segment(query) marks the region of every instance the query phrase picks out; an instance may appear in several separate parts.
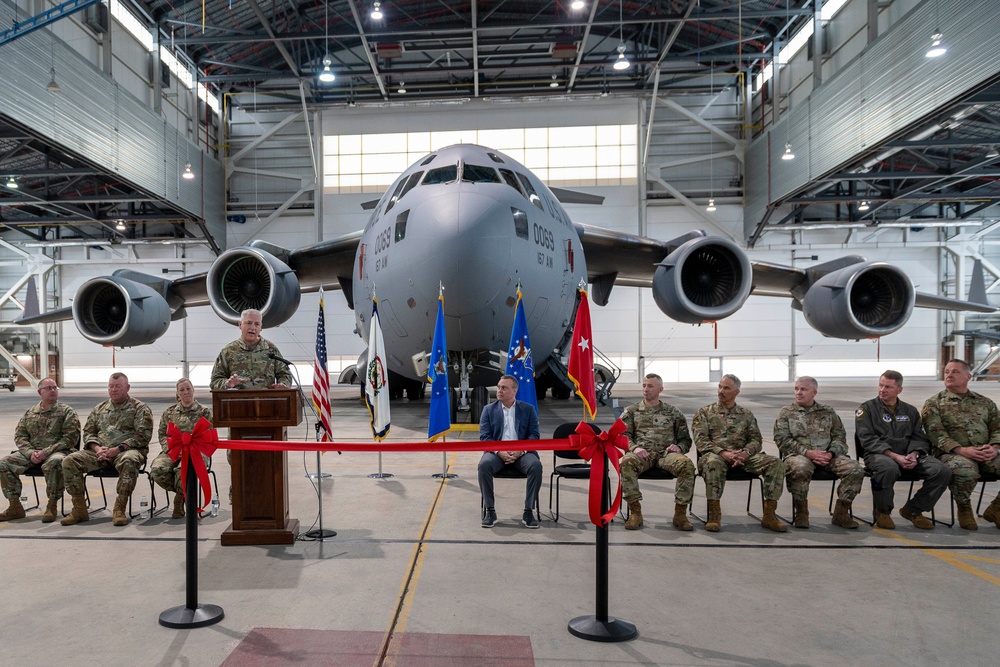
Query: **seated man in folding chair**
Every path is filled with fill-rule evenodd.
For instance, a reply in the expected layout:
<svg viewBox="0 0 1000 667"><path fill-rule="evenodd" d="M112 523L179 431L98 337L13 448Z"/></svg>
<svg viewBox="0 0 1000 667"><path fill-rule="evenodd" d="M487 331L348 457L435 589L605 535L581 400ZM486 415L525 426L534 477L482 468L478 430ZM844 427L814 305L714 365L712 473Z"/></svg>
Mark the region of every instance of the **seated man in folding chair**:
<svg viewBox="0 0 1000 667"><path fill-rule="evenodd" d="M683 532L693 530L686 513L693 497L695 474L694 464L686 455L692 444L685 417L677 408L661 401L658 397L663 390L662 377L651 373L646 375L642 383L643 401L629 406L622 412L621 419L626 426L629 451L621 459L621 480L623 497L629 507L630 515L625 524L627 530L639 529L643 523L641 504L642 496L638 482L638 475L657 466L675 477L675 509L672 524Z"/></svg>
<svg viewBox="0 0 1000 667"><path fill-rule="evenodd" d="M58 402L58 388L53 378L45 378L39 382L37 391L41 399L38 404L28 409L17 425L14 439L17 450L0 461L0 486L10 505L0 516L0 520L10 520L26 517L25 510L20 501L22 485L19 475L35 465L40 465L44 475L48 504L41 520L46 523L55 521L57 504L62 497L64 489L62 461L66 455L77 450L79 446L81 429L77 413L69 406Z"/></svg>
<svg viewBox="0 0 1000 667"><path fill-rule="evenodd" d="M506 451L484 452L478 466L478 477L485 510L482 522L482 527L492 527L497 521L494 492L494 475L506 466L512 466L525 474L527 479L522 523L526 528L537 529L539 524L535 517L534 512L542 480L542 465L536 451ZM497 384L497 401L483 408L480 423L480 440L538 440L540 435L536 408L529 403L516 400L518 381L512 376L505 374Z"/></svg>
<svg viewBox="0 0 1000 667"><path fill-rule="evenodd" d="M931 446L921 424L920 414L915 407L897 399L903 388L903 377L898 371L888 370L879 377L878 396L862 404L856 411L856 435L864 453L865 464L871 473L873 500L876 526L885 529L895 529L895 524L890 516L893 506L893 485L903 471L911 471L924 481L920 489L900 510L899 515L920 529L930 530L934 528L933 522L921 514L932 509L948 486L951 475L949 468L939 460L928 455Z"/></svg>
<svg viewBox="0 0 1000 667"><path fill-rule="evenodd" d="M725 374L718 384L718 402L699 409L693 417L692 428L695 444L699 454L698 468L705 481L706 494L708 501L708 517L705 527L709 532L718 532L721 528L721 497L730 467L744 469L751 474L762 478L764 509L761 526L776 532L787 532L787 526L776 517L777 502L783 490L784 466L779 458L762 453L762 439L756 419L751 411L736 405L736 398L740 392L741 383L737 375Z"/></svg>
<svg viewBox="0 0 1000 667"><path fill-rule="evenodd" d="M108 380L109 399L96 406L89 416L83 430L83 449L67 456L62 462L66 488L70 493L73 505L71 513L62 519L61 525L70 525L89 520L85 491L85 473L99 469L115 468L118 472L117 495L113 511L113 526L128 525L127 506L137 480L138 472L146 462L153 429L152 413L147 405L129 396L130 387L127 376L115 371Z"/></svg>
<svg viewBox="0 0 1000 667"><path fill-rule="evenodd" d="M794 504L794 527L809 529L808 497L810 482L817 467L825 470L840 479L838 498L832 519L833 525L848 529L858 529L858 524L851 516L852 502L860 491L864 477L864 471L860 463L849 456L846 441L846 432L841 419L831 407L814 401L818 391L818 383L813 377L803 376L796 380L794 387L795 402L781 409L774 424L773 436L785 466L786 483Z"/></svg>
<svg viewBox="0 0 1000 667"><path fill-rule="evenodd" d="M944 390L926 400L921 415L925 430L933 445L932 454L943 462L952 472L950 488L958 510L959 527L968 530L978 530L978 525L971 506L971 495L979 480L981 470L1000 475L1000 414L994 401L969 389L968 384L972 377L971 367L963 360L951 359L944 368ZM1000 495L987 508L982 516L1000 528Z"/></svg>

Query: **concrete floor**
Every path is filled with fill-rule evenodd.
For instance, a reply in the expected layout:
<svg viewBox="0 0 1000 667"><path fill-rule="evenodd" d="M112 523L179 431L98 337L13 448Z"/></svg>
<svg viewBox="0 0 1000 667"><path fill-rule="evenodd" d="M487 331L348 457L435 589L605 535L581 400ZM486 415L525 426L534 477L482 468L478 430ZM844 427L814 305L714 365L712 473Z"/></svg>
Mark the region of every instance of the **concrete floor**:
<svg viewBox="0 0 1000 667"><path fill-rule="evenodd" d="M178 631L157 624L160 611L185 603L183 522L157 517L114 529L107 511L74 528L40 522L40 509L22 520L0 524L0 564L5 586L0 622L4 630L0 664L37 665L273 665L994 665L999 647L994 597L1000 592L1000 531L981 520L978 533L943 527L921 532L900 519L896 532L864 527L850 532L829 525L826 513L829 485L813 485L813 528L780 535L766 531L744 513L745 483L726 487L722 533L679 533L670 524L673 482L644 483L646 527L626 534L619 519L610 530L610 613L634 623L641 634L631 642L606 644L580 640L566 631L569 619L595 612L595 528L587 521L585 484L564 480L559 523L547 517L549 483L542 484L542 529L530 532L519 525L521 481L497 481L499 526L481 529L475 453L448 454L448 466L460 476L443 484L431 476L443 468L441 453L383 455L388 480L369 479L378 466L376 453L325 454L324 524L339 534L324 542L301 540L288 547L222 547L218 538L232 517L224 498L230 471L220 450L213 459L223 496L222 513L200 522L199 601L222 606L226 618L210 628ZM771 453L771 428L778 409L791 401L791 383L745 384L740 403L754 410ZM316 495L304 472L315 468L315 454L288 456L292 515L308 530L317 515ZM367 416L354 388L336 388L332 419L341 441L370 441ZM853 409L876 393L875 381L823 383L818 400L835 406L852 434ZM425 439L427 403L393 402L390 442ZM712 384L671 385L663 397L688 415L716 398ZM0 430L8 434L37 395L22 388L0 397ZM580 402L546 400L540 405L542 436L582 413ZM60 395L85 418L104 392L75 389ZM159 415L173 400L170 389L133 391ZM919 405L941 385L908 381L902 398ZM854 508L870 519L871 500L867 483ZM622 405L639 399L638 387L615 392ZM1000 401L1000 386L988 383L974 387ZM694 509L704 512L704 490L698 480ZM787 517L791 502L786 492L778 506ZM598 424L611 422L610 409L600 409ZM948 515L948 494L939 503L938 514ZM547 478L552 455L541 454ZM306 439L305 424L289 437ZM897 489L897 508L905 499L905 487ZM987 488L987 503L998 488Z"/></svg>

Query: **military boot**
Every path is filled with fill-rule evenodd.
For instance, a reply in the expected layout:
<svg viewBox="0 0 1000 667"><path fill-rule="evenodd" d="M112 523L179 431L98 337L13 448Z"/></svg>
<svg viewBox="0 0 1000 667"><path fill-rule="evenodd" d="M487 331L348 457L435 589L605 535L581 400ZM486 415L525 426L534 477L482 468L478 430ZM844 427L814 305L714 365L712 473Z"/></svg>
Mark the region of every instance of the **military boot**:
<svg viewBox="0 0 1000 667"><path fill-rule="evenodd" d="M837 500L831 522L832 524L846 529L856 529L860 526L851 515L852 503L847 501Z"/></svg>
<svg viewBox="0 0 1000 667"><path fill-rule="evenodd" d="M994 523L998 529L1000 526L1000 496L997 496L988 507L982 516L986 520Z"/></svg>
<svg viewBox="0 0 1000 667"><path fill-rule="evenodd" d="M24 518L26 515L25 509L18 498L11 498L9 501L9 507L2 513L0 513L0 521L4 521Z"/></svg>
<svg viewBox="0 0 1000 667"><path fill-rule="evenodd" d="M118 495L116 498L113 510L113 526L125 526L129 523L129 519L126 513L128 498L123 495Z"/></svg>
<svg viewBox="0 0 1000 667"><path fill-rule="evenodd" d="M674 516L672 522L675 527L682 531L692 531L693 527L688 518L686 513L687 509L687 505L676 503Z"/></svg>
<svg viewBox="0 0 1000 667"><path fill-rule="evenodd" d="M924 530L932 530L934 527L934 523L930 520L923 516L921 512L911 509L908 505L904 505L899 512L901 517L910 521L916 528Z"/></svg>
<svg viewBox="0 0 1000 667"><path fill-rule="evenodd" d="M875 526L880 528L892 530L896 527L894 522L888 512L882 512L876 511L875 516Z"/></svg>
<svg viewBox="0 0 1000 667"><path fill-rule="evenodd" d="M185 515L185 499L183 493L176 493L173 506L173 512L171 518L176 519L183 518Z"/></svg>
<svg viewBox="0 0 1000 667"><path fill-rule="evenodd" d="M978 525L974 514L971 507L971 503L959 503L957 506L958 521L961 528L967 530L978 530Z"/></svg>
<svg viewBox="0 0 1000 667"><path fill-rule="evenodd" d="M67 526L82 522L88 521L90 517L88 512L86 499L84 495L71 495L72 507L71 513L60 521L61 525Z"/></svg>
<svg viewBox="0 0 1000 667"><path fill-rule="evenodd" d="M808 500L794 500L794 527L802 529L809 529L809 515Z"/></svg>
<svg viewBox="0 0 1000 667"><path fill-rule="evenodd" d="M787 532L787 527L776 515L777 500L765 500L763 516L761 522L761 526L766 528L775 532Z"/></svg>
<svg viewBox="0 0 1000 667"><path fill-rule="evenodd" d="M56 518L58 499L53 499L49 498L46 509L42 516L42 522L47 523L54 522Z"/></svg>
<svg viewBox="0 0 1000 667"><path fill-rule="evenodd" d="M708 517L705 525L705 529L711 532L719 532L721 529L721 517L722 519L720 500L708 500Z"/></svg>
<svg viewBox="0 0 1000 667"><path fill-rule="evenodd" d="M626 530L637 530L642 526L643 520L640 501L636 500L627 502L630 513L630 515L624 526Z"/></svg>

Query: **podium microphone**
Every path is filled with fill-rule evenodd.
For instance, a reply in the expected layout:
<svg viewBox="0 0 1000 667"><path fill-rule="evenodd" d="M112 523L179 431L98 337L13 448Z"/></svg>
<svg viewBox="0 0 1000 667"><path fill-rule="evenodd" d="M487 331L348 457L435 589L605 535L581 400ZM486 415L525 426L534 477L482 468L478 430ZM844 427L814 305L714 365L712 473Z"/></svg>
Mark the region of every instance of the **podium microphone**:
<svg viewBox="0 0 1000 667"><path fill-rule="evenodd" d="M273 353L268 353L268 358L284 363L287 366L292 366L295 364Z"/></svg>

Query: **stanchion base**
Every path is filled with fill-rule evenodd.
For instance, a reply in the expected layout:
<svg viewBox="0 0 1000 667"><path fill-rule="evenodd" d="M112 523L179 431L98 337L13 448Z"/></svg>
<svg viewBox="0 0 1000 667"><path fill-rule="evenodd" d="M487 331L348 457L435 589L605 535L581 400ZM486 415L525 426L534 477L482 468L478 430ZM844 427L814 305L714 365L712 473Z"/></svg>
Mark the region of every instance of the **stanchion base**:
<svg viewBox="0 0 1000 667"><path fill-rule="evenodd" d="M568 625L569 632L575 636L586 640L602 642L619 642L632 640L638 636L638 631L635 625L626 621L610 617L605 621L600 621L594 615L577 617L571 620Z"/></svg>
<svg viewBox="0 0 1000 667"><path fill-rule="evenodd" d="M383 479L392 478L394 475L390 473L372 473L367 476L368 478L379 479Z"/></svg>
<svg viewBox="0 0 1000 667"><path fill-rule="evenodd" d="M310 479L323 478L323 479L327 478L332 477L332 473L306 473L305 477Z"/></svg>
<svg viewBox="0 0 1000 667"><path fill-rule="evenodd" d="M199 604L194 610L183 605L171 608L162 612L159 617L159 624L170 628L186 629L204 627L217 623L224 618L224 612L222 608L216 605L208 604Z"/></svg>
<svg viewBox="0 0 1000 667"><path fill-rule="evenodd" d="M454 473L435 473L431 475L436 478L445 479L451 479L459 477Z"/></svg>
<svg viewBox="0 0 1000 667"><path fill-rule="evenodd" d="M331 530L327 529L315 529L304 533L304 536L309 538L316 539L323 539L336 536L337 535L336 531Z"/></svg>

